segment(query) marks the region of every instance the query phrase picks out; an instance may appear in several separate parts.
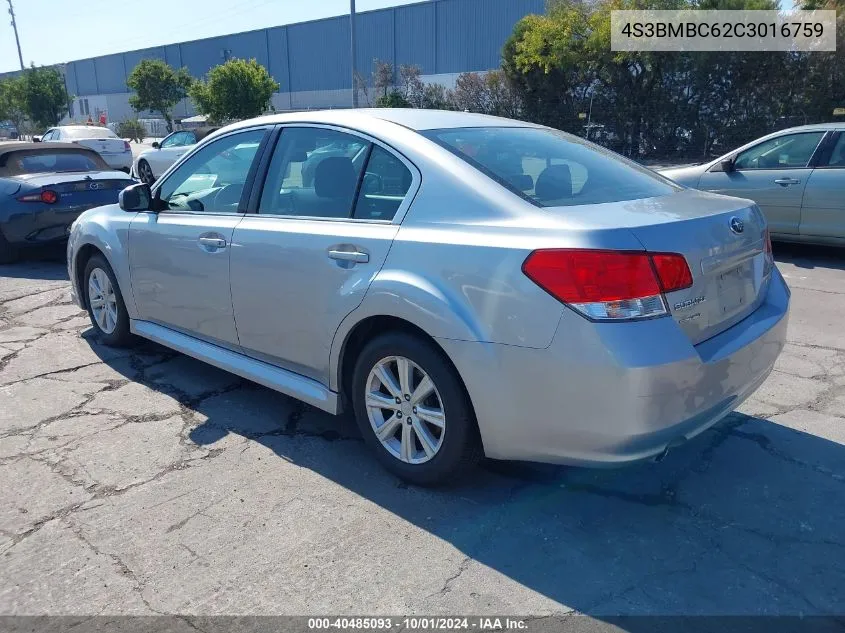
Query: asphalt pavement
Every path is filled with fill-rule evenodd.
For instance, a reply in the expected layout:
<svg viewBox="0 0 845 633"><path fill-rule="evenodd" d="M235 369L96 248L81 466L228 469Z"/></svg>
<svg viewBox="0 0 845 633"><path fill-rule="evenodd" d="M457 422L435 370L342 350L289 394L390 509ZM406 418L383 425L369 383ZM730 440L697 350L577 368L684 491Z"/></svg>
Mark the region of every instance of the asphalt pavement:
<svg viewBox="0 0 845 633"><path fill-rule="evenodd" d="M462 484L438 491L409 487L383 471L369 455L349 417L336 418L149 342L131 350L113 350L98 344L86 316L71 304L62 254L38 254L19 264L0 267L0 570L0 615L187 614L515 614L536 616L584 612L599 620L622 614L799 615L845 614L845 251L778 246L776 257L794 293L788 344L773 374L752 399L718 426L669 454L665 461L616 470L596 470L509 463L487 463ZM555 389L556 376L537 376Z"/></svg>

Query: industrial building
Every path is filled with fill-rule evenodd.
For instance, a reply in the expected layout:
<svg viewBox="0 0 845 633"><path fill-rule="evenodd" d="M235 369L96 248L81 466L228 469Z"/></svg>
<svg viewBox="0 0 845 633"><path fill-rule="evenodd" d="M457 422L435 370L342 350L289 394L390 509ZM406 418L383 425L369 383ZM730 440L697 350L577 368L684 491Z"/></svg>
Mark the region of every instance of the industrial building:
<svg viewBox="0 0 845 633"><path fill-rule="evenodd" d="M111 122L135 115L128 104L127 74L144 58L162 59L174 67L186 67L193 76L200 78L212 67L232 58L254 58L265 67L280 85L280 91L273 96L272 103L278 111L351 106L352 102L350 44L350 19L347 15L167 45L68 62L64 66L68 92L75 97L69 119L83 120L90 116L96 120L104 110ZM545 0L429 0L418 3L356 13L356 69L365 78L371 74L374 59L390 62L397 68L402 64L419 65L425 82L437 82L451 87L459 73L499 68L502 47L517 21L527 14L544 12ZM195 114L190 101L186 99L175 108L174 117L187 117ZM364 96L359 93L360 105L367 105Z"/></svg>

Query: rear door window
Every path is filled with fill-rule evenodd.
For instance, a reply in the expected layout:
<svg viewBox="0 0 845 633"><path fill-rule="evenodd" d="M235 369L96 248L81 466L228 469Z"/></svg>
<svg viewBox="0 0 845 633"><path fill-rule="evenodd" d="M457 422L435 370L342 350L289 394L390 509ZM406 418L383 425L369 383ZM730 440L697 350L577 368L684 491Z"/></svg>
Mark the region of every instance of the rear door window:
<svg viewBox="0 0 845 633"><path fill-rule="evenodd" d="M424 131L423 135L434 141L469 163L503 186L537 206L550 207L605 203L670 195L681 188L652 172L609 151L562 132L546 128L515 127L509 128L482 127Z"/></svg>

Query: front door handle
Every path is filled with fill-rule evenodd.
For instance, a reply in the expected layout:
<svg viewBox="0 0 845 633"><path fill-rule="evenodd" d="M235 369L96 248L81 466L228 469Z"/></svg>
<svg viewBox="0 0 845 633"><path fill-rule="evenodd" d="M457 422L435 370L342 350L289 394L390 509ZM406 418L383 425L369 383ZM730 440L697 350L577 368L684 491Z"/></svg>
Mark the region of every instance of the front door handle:
<svg viewBox="0 0 845 633"><path fill-rule="evenodd" d="M784 186L795 184L800 184L801 180L793 178L779 178L774 180L774 183Z"/></svg>
<svg viewBox="0 0 845 633"><path fill-rule="evenodd" d="M225 248L227 244L225 239L217 237L199 237L199 243L204 246L210 248L220 249Z"/></svg>
<svg viewBox="0 0 845 633"><path fill-rule="evenodd" d="M358 263L366 263L369 261L369 257L368 253L357 251L334 250L333 249L328 251L329 258L342 261L346 261Z"/></svg>

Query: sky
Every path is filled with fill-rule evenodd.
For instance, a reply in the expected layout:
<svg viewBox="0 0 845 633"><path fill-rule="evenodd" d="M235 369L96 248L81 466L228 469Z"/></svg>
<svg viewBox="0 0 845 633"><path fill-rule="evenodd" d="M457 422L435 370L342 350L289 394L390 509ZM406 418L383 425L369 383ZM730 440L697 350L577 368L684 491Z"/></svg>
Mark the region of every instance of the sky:
<svg viewBox="0 0 845 633"><path fill-rule="evenodd" d="M13 0L24 62L28 67L32 61L37 65L46 65L137 49L316 19L348 13L350 0L83 0ZM0 73L20 68L6 0L0 0ZM356 0L356 11L363 11L410 3L418 0Z"/></svg>

